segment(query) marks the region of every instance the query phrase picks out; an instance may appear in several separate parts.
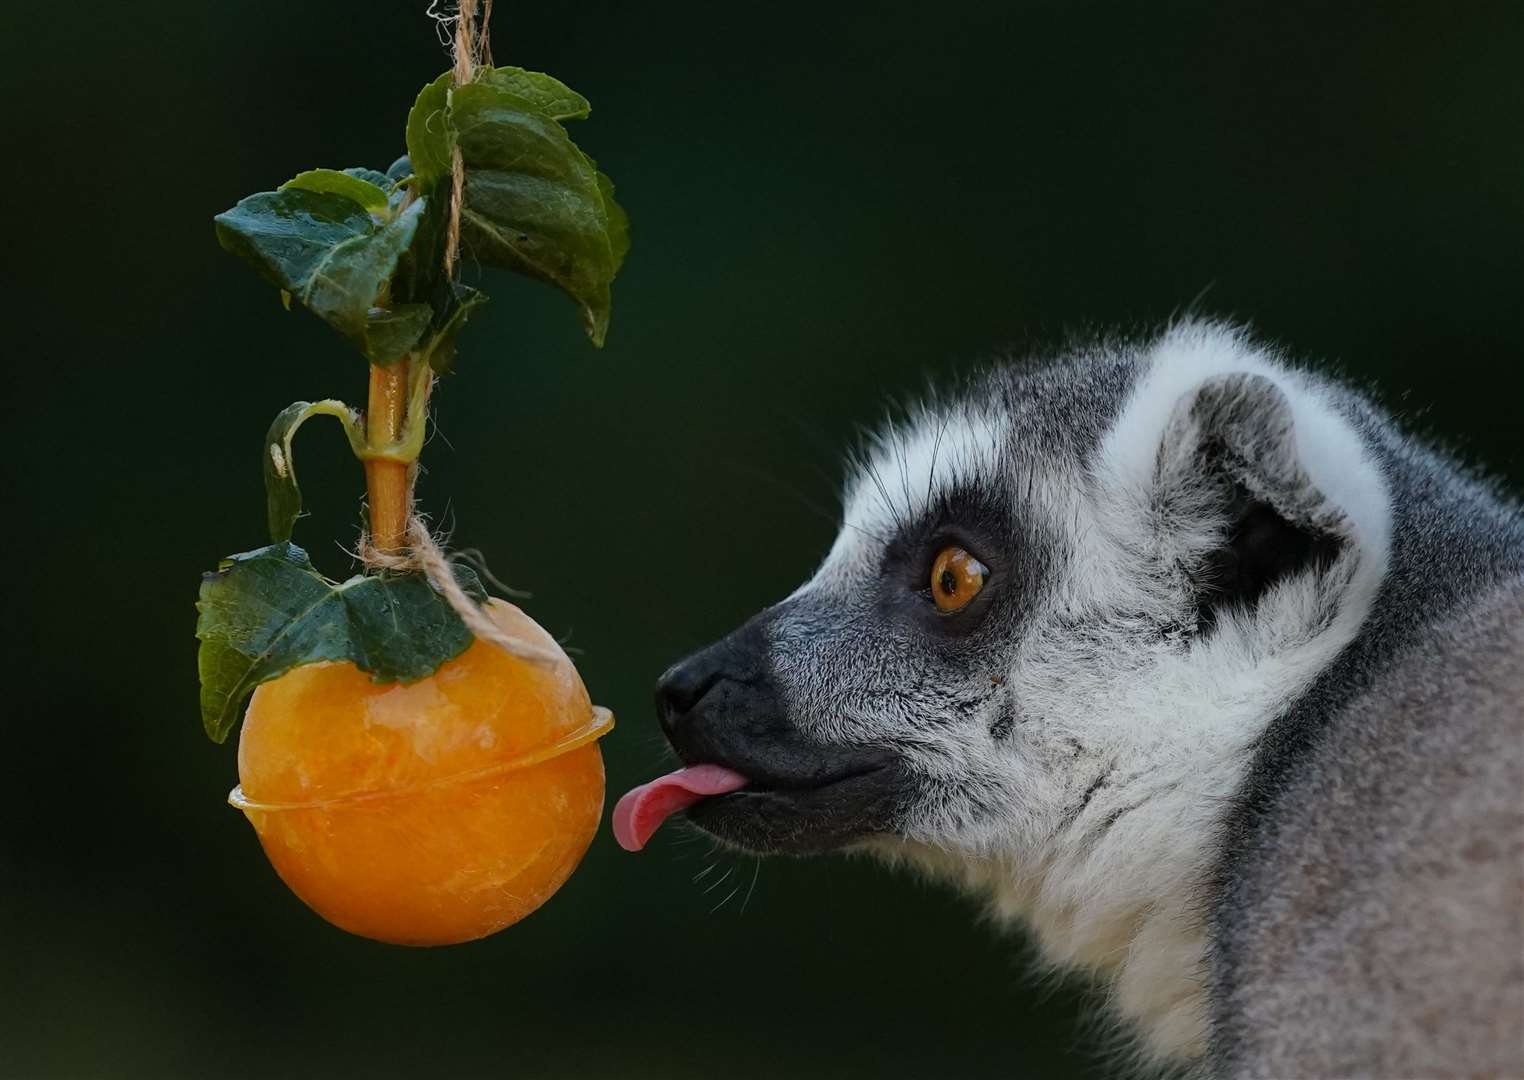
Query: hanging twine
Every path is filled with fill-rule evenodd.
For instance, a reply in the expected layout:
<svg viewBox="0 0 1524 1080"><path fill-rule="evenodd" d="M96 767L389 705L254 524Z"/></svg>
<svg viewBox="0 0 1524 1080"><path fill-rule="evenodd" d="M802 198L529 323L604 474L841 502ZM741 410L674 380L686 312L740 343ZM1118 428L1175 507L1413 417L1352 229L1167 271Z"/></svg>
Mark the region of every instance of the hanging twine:
<svg viewBox="0 0 1524 1080"><path fill-rule="evenodd" d="M496 624L477 601L464 590L455 575L452 561L419 515L415 512L409 519L408 533L409 547L405 552L386 552L375 547L366 536L362 536L358 555L367 568L407 572L422 572L433 587L449 604L475 636L518 658L540 663L555 664L563 660L559 653L509 635Z"/></svg>
<svg viewBox="0 0 1524 1080"><path fill-rule="evenodd" d="M484 0L479 27L477 21L477 0L460 0L454 17L453 70L453 84L457 87L473 82L478 65L491 64L489 23L492 11L492 0ZM447 275L453 275L459 259L461 206L463 202L464 168L461 150L457 144L452 151L451 190L444 267Z"/></svg>
<svg viewBox="0 0 1524 1080"><path fill-rule="evenodd" d="M454 573L452 561L417 511L410 508L407 533L409 547L401 552L379 550L367 535L362 537L357 555L368 569L423 573L432 586L449 604L475 636L520 659L547 664L562 663L562 654L506 634L462 587ZM454 21L454 85L461 86L473 80L478 66L492 63L487 25L492 13L492 0L484 0L479 26L477 19L477 0L461 0L454 16L439 16L441 24ZM453 151L445 268L452 277L459 258L460 212L463 197L464 165L458 145ZM430 379L421 390L426 395L433 384Z"/></svg>

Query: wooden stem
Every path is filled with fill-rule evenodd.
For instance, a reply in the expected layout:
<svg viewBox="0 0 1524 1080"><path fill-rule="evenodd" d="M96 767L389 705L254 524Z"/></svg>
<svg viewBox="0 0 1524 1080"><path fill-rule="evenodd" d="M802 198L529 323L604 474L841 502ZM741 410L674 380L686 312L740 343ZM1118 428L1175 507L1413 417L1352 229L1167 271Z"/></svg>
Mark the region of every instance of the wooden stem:
<svg viewBox="0 0 1524 1080"><path fill-rule="evenodd" d="M372 458L365 463L371 542L381 552L396 553L406 548L407 526L411 511L413 466L409 463ZM406 424L410 364L417 361L407 357L385 367L371 365L366 423L366 441L373 450L394 445L402 440Z"/></svg>

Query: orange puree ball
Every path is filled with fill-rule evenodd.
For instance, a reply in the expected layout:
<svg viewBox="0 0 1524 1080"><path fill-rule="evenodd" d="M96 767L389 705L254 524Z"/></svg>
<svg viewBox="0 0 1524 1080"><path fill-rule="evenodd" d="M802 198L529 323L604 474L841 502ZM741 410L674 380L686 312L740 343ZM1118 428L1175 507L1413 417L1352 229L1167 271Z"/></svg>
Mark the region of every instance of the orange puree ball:
<svg viewBox="0 0 1524 1080"><path fill-rule="evenodd" d="M245 811L278 874L297 895L331 923L356 934L397 944L436 945L475 939L503 929L540 907L569 877L588 847L601 817L605 774L596 740L612 723L607 711L594 708L574 667L550 635L513 605L493 599L487 611L504 632L552 651L560 659L552 666L519 659L481 640L419 683L378 685L347 661L302 666L256 689L245 717L238 752L240 787L230 800Z"/></svg>

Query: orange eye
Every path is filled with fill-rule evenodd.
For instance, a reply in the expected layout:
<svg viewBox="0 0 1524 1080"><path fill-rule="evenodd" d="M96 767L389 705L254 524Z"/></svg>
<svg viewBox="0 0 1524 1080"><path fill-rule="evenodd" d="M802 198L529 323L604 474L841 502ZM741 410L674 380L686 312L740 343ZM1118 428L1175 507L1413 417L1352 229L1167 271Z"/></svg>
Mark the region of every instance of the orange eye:
<svg viewBox="0 0 1524 1080"><path fill-rule="evenodd" d="M945 613L955 612L966 606L984 587L989 570L968 552L960 547L951 546L942 550L937 556L931 569L930 580L932 596L938 609Z"/></svg>

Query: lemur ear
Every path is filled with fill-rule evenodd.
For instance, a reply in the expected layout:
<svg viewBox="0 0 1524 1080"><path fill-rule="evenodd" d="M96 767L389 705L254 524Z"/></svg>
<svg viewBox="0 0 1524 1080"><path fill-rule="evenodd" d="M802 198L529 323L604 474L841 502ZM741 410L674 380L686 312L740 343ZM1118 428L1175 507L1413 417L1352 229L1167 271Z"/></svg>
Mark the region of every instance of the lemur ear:
<svg viewBox="0 0 1524 1080"><path fill-rule="evenodd" d="M1164 432L1156 464L1155 495L1170 527L1184 531L1181 561L1199 589L1198 617L1203 627L1212 625L1220 611L1231 606L1252 606L1275 581L1305 569L1330 567L1352 535L1352 524L1346 512L1315 483L1301 454L1292 404L1280 387L1266 375L1239 371L1210 378L1185 395L1175 407Z"/></svg>

